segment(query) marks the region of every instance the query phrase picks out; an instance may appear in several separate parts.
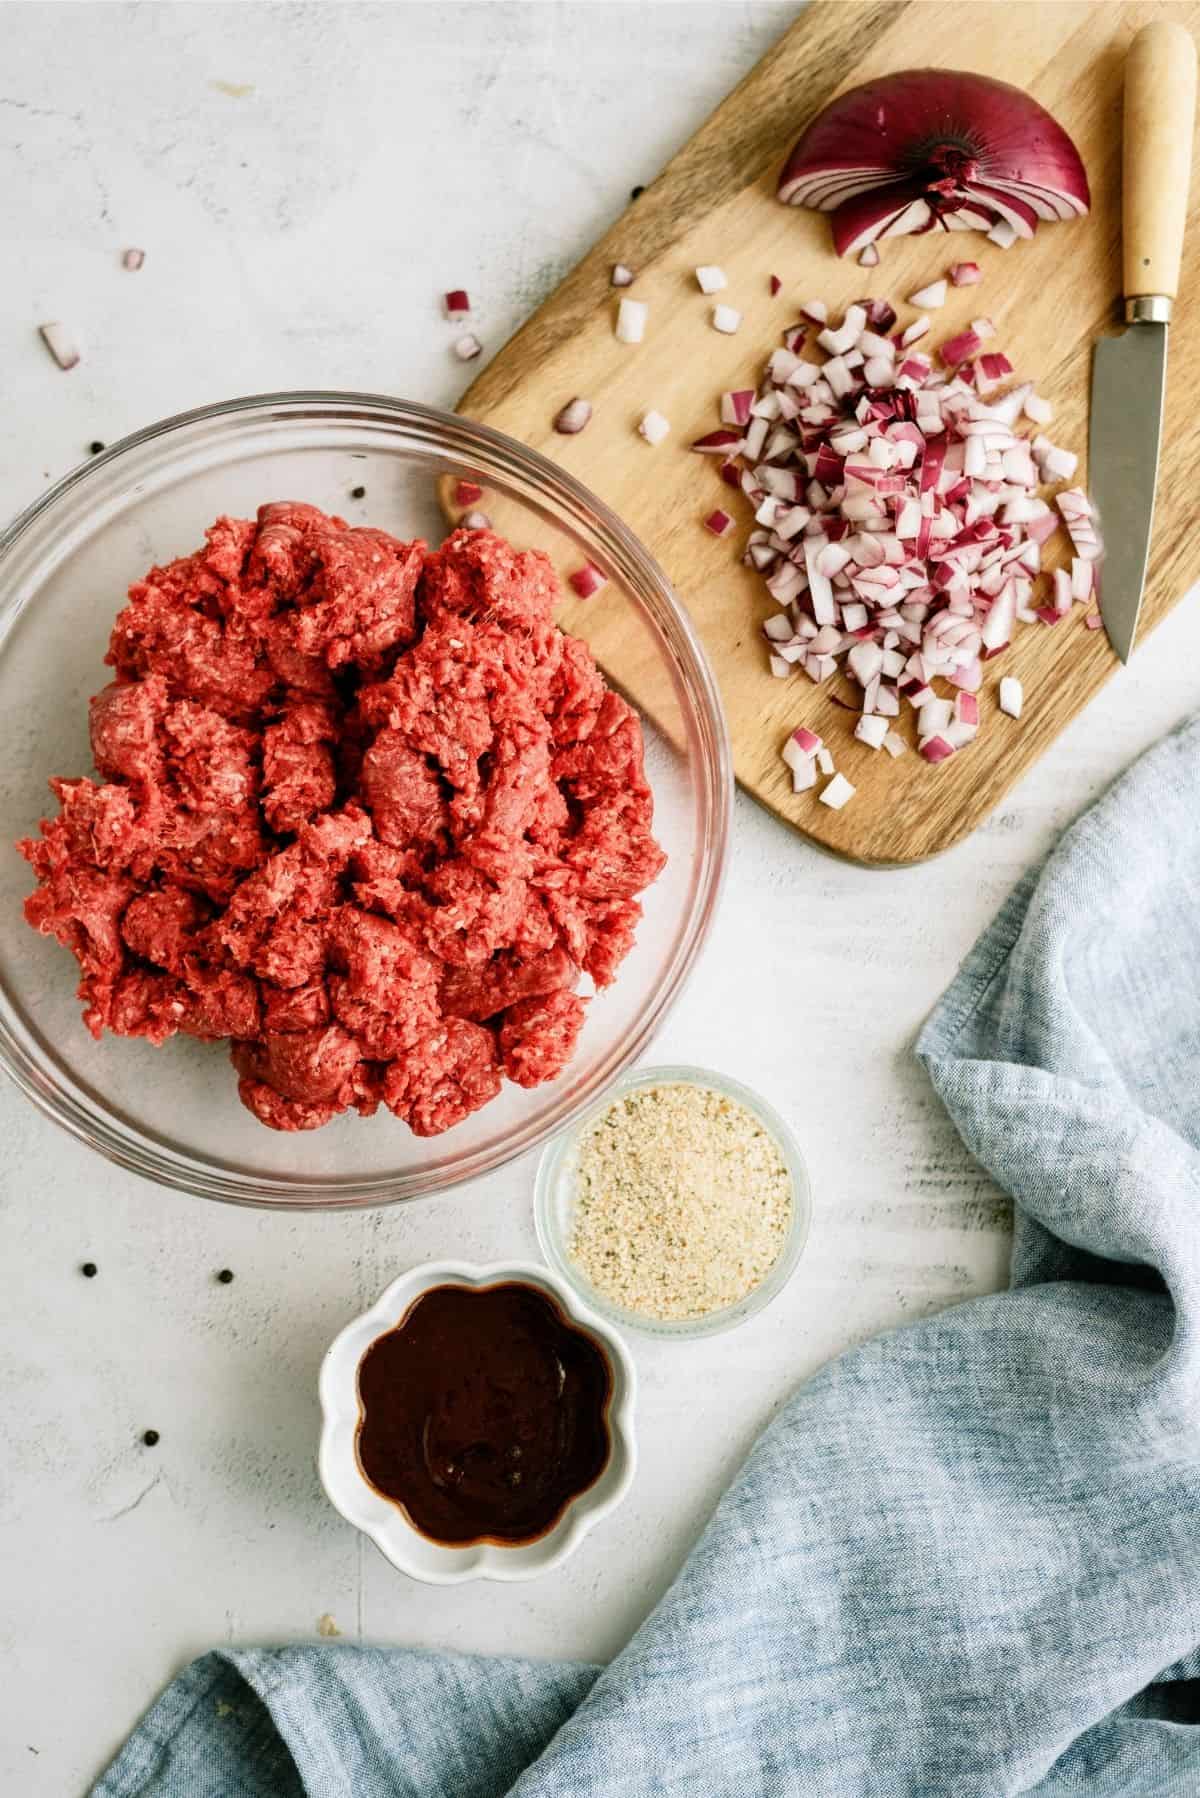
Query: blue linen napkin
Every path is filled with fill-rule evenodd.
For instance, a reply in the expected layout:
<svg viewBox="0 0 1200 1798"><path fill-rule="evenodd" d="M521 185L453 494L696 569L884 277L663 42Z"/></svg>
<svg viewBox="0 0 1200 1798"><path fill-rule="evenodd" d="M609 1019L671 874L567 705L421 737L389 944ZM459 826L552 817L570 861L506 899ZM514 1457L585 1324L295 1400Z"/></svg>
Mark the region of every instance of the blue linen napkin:
<svg viewBox="0 0 1200 1798"><path fill-rule="evenodd" d="M1200 720L1146 755L1017 888L932 1015L917 1049L969 1148L1017 1201L1012 1289L891 1333L839 1358L799 1390L763 1435L671 1591L608 1669L340 1646L212 1653L170 1685L94 1791L99 1798L801 1798L1169 1797L1200 1794L1200 1346Z"/></svg>

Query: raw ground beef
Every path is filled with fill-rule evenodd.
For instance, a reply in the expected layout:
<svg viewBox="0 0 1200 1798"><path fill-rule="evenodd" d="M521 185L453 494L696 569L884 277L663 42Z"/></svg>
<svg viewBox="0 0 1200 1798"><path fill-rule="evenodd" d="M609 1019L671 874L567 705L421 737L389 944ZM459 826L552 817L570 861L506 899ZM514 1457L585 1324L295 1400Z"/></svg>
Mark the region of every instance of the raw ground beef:
<svg viewBox="0 0 1200 1798"><path fill-rule="evenodd" d="M585 646L553 626L557 586L550 562L487 531L456 531L436 553L292 502L263 506L256 522L219 518L200 551L147 574L116 621L107 658L117 678L90 702L90 732L97 779L54 779L60 812L20 847L39 879L25 916L76 954L87 1028L162 1042L175 1033L229 1040L242 1100L261 1121L280 1130L312 1129L351 1107L368 1115L382 1102L421 1136L443 1132L497 1095L504 1076L526 1088L556 1077L572 1054L585 1012L577 982L610 983L634 938L641 892L661 871L637 716L605 683Z"/></svg>

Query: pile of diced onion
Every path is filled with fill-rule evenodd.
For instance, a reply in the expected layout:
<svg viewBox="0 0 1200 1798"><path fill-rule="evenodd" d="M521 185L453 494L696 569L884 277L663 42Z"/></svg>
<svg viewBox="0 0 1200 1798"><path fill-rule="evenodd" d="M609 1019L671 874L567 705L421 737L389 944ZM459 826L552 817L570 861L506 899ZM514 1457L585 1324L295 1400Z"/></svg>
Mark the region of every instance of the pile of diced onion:
<svg viewBox="0 0 1200 1798"><path fill-rule="evenodd" d="M1058 492L1056 504L1075 551L1069 569L1056 569L1047 594L1037 593L1045 546L1060 522L1038 488L1073 478L1078 458L1041 433L1053 410L1029 382L1007 385L1013 370L1006 356L984 348L995 329L986 318L941 345L936 360L915 347L931 328L927 316L895 333L896 313L887 300L852 304L834 329L821 302L808 305L771 357L759 388L724 393L720 427L692 446L720 459L723 479L748 497L756 518L744 553L780 609L764 623L772 671L782 678L800 669L816 684L847 672L862 694L857 740L899 755L907 745L893 726L905 702L915 711L918 751L930 763L942 762L969 743L979 730L982 663L1006 648L1018 622L1052 625L1095 596L1095 565L1102 548L1089 500L1079 488ZM783 750L797 791L814 786L818 770L834 775L820 797L835 808L853 795L853 786L834 771L827 746L802 727ZM1002 709L1020 712L1019 683L1009 678ZM812 331L823 360L805 355ZM941 677L954 696L942 697L932 683Z"/></svg>

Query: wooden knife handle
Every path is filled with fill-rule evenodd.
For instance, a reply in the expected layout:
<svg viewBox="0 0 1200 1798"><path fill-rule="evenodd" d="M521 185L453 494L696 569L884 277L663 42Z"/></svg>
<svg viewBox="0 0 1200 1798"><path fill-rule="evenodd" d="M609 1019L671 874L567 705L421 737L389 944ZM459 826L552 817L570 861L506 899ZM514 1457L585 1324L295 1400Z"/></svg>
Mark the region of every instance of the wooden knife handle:
<svg viewBox="0 0 1200 1798"><path fill-rule="evenodd" d="M1192 153L1196 81L1196 49L1192 34L1180 25L1163 19L1145 26L1133 40L1125 66L1123 178L1124 293L1127 298L1148 295L1176 296L1186 218Z"/></svg>

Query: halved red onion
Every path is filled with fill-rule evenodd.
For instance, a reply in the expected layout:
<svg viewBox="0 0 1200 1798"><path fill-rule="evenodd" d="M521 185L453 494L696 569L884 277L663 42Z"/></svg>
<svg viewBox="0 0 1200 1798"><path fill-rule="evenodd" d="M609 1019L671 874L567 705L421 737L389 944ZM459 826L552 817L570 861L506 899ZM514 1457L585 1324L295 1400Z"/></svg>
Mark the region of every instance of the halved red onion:
<svg viewBox="0 0 1200 1798"><path fill-rule="evenodd" d="M973 73L927 68L899 72L859 86L835 98L806 129L787 160L777 187L780 200L832 213L834 245L840 255L856 254L881 238L935 229L977 228L1004 245L1033 232L1039 220L1066 219L1086 213L1091 202L1086 174L1074 144L1045 108L1019 88Z"/></svg>

